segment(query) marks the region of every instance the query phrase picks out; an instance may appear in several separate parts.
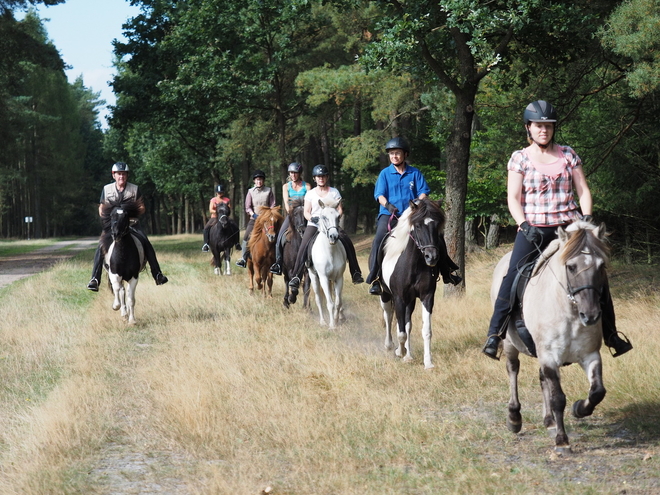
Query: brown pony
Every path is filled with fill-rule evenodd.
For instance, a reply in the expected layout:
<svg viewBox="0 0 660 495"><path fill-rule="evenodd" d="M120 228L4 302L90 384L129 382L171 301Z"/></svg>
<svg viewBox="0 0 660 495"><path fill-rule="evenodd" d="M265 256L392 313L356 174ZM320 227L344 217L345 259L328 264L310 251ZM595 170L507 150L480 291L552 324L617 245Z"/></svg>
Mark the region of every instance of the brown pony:
<svg viewBox="0 0 660 495"><path fill-rule="evenodd" d="M253 279L256 283L257 289L263 291L264 297L272 297L272 273L270 273L270 267L275 261L275 244L279 230L283 222L283 217L280 212L281 208L278 206L273 208L261 207L248 243L248 248L250 253L250 257L247 262L247 266L249 273L249 289L252 293L254 289Z"/></svg>

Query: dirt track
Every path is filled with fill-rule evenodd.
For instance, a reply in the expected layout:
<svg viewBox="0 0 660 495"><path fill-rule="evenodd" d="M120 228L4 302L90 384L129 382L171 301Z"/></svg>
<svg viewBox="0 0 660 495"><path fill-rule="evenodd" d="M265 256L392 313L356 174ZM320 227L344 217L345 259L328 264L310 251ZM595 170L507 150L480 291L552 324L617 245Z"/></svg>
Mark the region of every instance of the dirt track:
<svg viewBox="0 0 660 495"><path fill-rule="evenodd" d="M71 258L77 254L82 250L95 246L98 242L98 238L87 238L67 241L61 241L54 244L31 252L26 254L3 257L0 258L0 289L18 280L42 271L52 266L57 262Z"/></svg>

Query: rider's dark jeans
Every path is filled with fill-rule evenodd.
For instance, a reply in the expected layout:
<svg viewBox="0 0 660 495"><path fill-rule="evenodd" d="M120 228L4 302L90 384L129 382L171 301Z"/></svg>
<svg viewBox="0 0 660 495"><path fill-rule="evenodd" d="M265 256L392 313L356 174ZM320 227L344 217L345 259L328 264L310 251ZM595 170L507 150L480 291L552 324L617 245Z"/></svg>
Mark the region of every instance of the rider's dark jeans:
<svg viewBox="0 0 660 495"><path fill-rule="evenodd" d="M372 246L369 258L369 274L366 280L367 283L371 283L379 277L380 271L379 254L382 247L381 245L383 241L390 229L395 227L398 221L398 217L393 217L383 214L378 217L376 227L376 232L372 244Z"/></svg>
<svg viewBox="0 0 660 495"><path fill-rule="evenodd" d="M550 242L557 237L557 227L540 227L543 237L538 248L527 240L520 230L516 236L508 270L501 283L488 330L488 336L498 335L505 331L502 327L506 323L507 317L510 311L510 298L512 286L515 280L517 272L525 264L538 258L540 254Z"/></svg>
<svg viewBox="0 0 660 495"><path fill-rule="evenodd" d="M152 275L154 279L161 271L159 264L156 257L155 250L145 234L134 228L130 232L138 237L142 243L146 259L149 264ZM92 274L92 278L94 278L100 282L102 274L103 264L103 259L101 245L99 244L95 253Z"/></svg>
<svg viewBox="0 0 660 495"><path fill-rule="evenodd" d="M284 240L283 239L286 233L286 231L289 227L290 221L290 217L287 215L284 220L282 225L278 233L277 239L275 244L276 258L275 262L281 265L282 261Z"/></svg>
<svg viewBox="0 0 660 495"><path fill-rule="evenodd" d="M293 276L300 278L302 277L309 250L309 244L318 230L316 226L308 225L305 230L297 255L293 272ZM355 249L349 237L341 228L339 231L339 239L345 250L351 276L357 273L362 273L358 263Z"/></svg>

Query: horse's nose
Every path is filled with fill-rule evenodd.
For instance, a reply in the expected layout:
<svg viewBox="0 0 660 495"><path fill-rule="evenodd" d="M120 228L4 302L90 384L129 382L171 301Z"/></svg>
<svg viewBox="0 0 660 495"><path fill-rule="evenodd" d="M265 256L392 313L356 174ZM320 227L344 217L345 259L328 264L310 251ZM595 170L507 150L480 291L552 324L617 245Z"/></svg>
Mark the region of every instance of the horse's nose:
<svg viewBox="0 0 660 495"><path fill-rule="evenodd" d="M428 248L424 250L424 258L427 265L428 266L433 267L437 264L438 260L438 252L436 248Z"/></svg>
<svg viewBox="0 0 660 495"><path fill-rule="evenodd" d="M600 320L602 313L603 312L599 310L592 313L588 313L580 311L579 316L581 321L584 326L591 326L595 324Z"/></svg>

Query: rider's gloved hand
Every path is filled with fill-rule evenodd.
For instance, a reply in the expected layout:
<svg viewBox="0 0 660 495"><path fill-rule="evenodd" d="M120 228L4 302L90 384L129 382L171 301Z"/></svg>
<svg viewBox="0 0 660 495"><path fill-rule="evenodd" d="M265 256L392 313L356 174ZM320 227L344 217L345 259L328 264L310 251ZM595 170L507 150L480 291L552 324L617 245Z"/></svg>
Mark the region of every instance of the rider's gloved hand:
<svg viewBox="0 0 660 495"><path fill-rule="evenodd" d="M520 229L523 233L525 237L530 243L534 244L538 244L542 240L543 236L541 231L538 227L534 226L530 226L528 222L526 221L520 225Z"/></svg>
<svg viewBox="0 0 660 495"><path fill-rule="evenodd" d="M315 223L313 224L317 224L319 220L319 217L315 216L310 218L310 222Z"/></svg>
<svg viewBox="0 0 660 495"><path fill-rule="evenodd" d="M582 218L582 220L590 223L593 223L593 216L591 215L584 215Z"/></svg>
<svg viewBox="0 0 660 495"><path fill-rule="evenodd" d="M259 216L255 213L254 213L251 218L254 219L255 219Z"/></svg>
<svg viewBox="0 0 660 495"><path fill-rule="evenodd" d="M399 212L398 208L392 204L388 202L385 204L385 208L389 211L388 212L393 215Z"/></svg>

